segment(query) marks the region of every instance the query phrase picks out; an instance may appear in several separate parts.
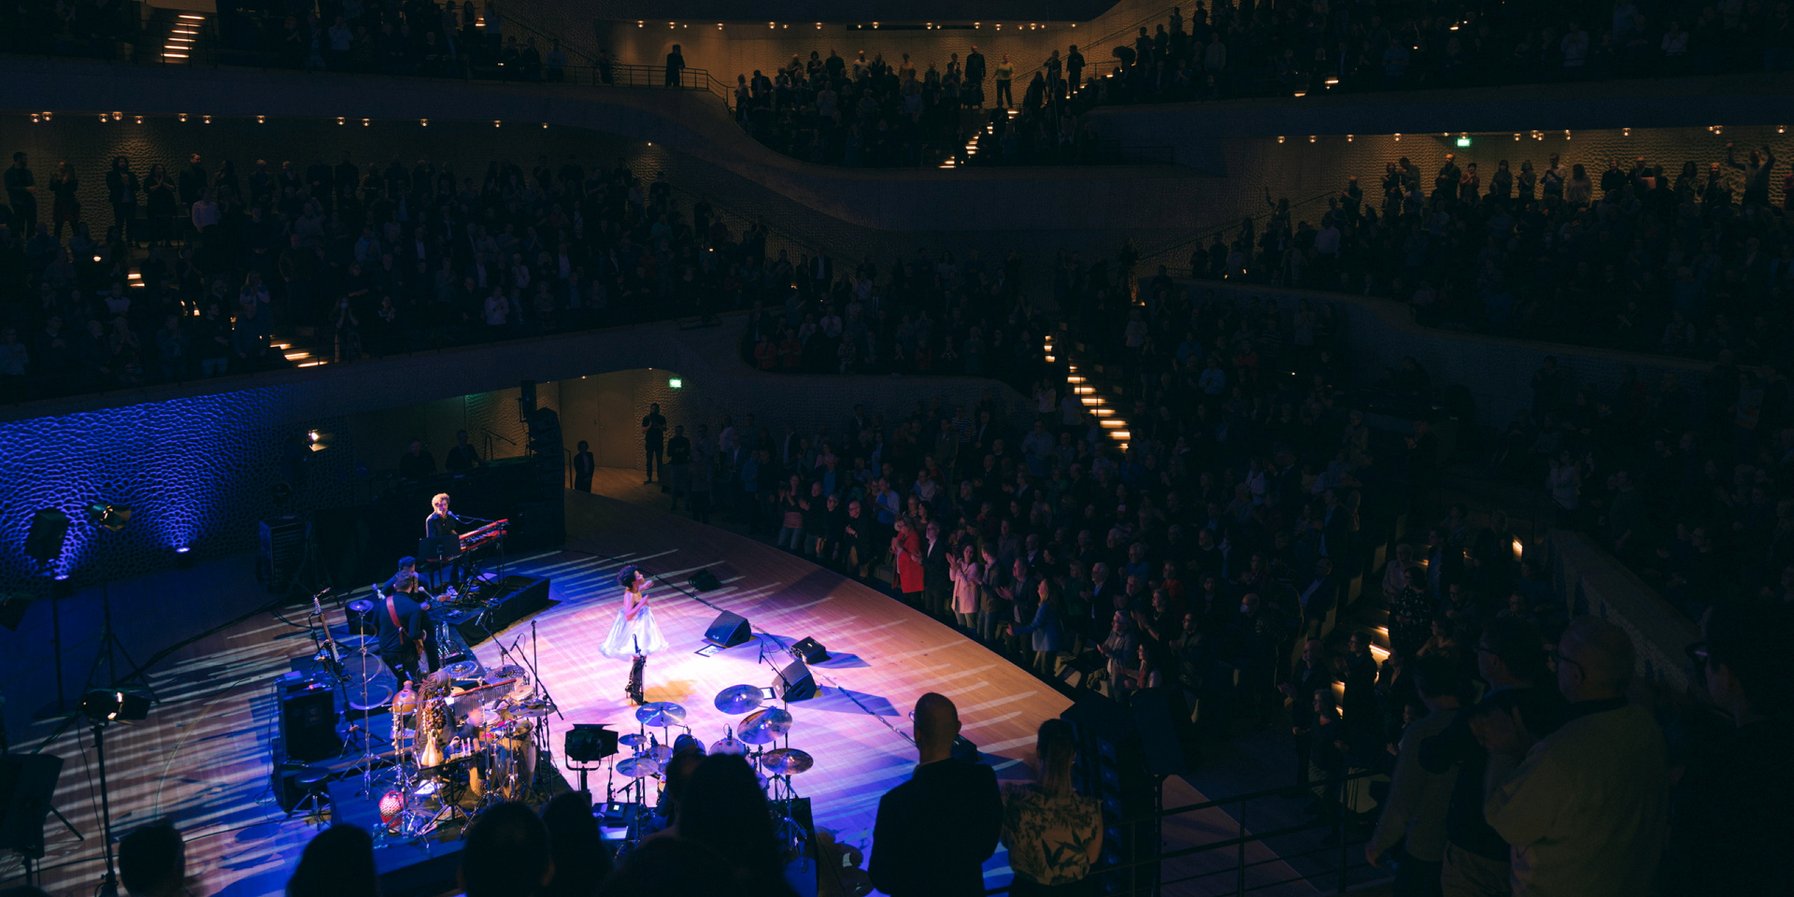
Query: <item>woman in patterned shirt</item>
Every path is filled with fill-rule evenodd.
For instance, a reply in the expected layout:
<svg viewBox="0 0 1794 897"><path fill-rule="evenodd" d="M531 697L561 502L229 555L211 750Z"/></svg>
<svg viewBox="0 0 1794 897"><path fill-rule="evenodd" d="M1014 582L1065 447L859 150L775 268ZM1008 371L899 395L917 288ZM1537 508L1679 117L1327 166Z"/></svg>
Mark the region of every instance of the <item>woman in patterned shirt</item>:
<svg viewBox="0 0 1794 897"><path fill-rule="evenodd" d="M1004 792L1004 819L1001 836L1016 876L1008 893L1014 897L1035 897L1039 895L1094 895L1094 884L1087 877L1102 848L1102 814L1097 800L1078 795L1071 786L1071 770L1075 751L1072 724L1060 719L1048 719L1040 725L1037 738L1038 782L1010 784Z"/></svg>

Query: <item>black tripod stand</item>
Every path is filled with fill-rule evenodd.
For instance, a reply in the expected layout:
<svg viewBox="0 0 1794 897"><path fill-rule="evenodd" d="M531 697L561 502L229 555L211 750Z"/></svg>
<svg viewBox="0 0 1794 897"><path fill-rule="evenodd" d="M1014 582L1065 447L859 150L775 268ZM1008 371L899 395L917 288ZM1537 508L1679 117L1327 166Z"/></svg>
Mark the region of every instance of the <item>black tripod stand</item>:
<svg viewBox="0 0 1794 897"><path fill-rule="evenodd" d="M102 879L96 890L96 897L117 897L119 891L113 847L113 839L110 812L104 739L107 721L96 717L92 723L92 727L98 771L102 821L102 842L105 867Z"/></svg>

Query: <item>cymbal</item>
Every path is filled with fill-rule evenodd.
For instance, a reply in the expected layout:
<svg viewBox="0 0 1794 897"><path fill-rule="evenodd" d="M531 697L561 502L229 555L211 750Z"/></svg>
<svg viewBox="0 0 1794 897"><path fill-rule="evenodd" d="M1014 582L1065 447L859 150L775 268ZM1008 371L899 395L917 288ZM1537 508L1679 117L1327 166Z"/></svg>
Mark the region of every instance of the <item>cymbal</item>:
<svg viewBox="0 0 1794 897"><path fill-rule="evenodd" d="M635 713L636 719L647 727L662 728L680 724L686 716L686 711L681 705L671 702L651 702L638 707Z"/></svg>
<svg viewBox="0 0 1794 897"><path fill-rule="evenodd" d="M462 680L476 678L479 672L479 663L474 660L465 660L444 666L444 671L451 680Z"/></svg>
<svg viewBox="0 0 1794 897"><path fill-rule="evenodd" d="M745 756L748 752L746 743L732 736L714 742L709 749L709 754L716 755Z"/></svg>
<svg viewBox="0 0 1794 897"><path fill-rule="evenodd" d="M665 764L670 761L673 755L673 748L669 745L654 745L644 752L642 756L650 758L656 763L664 767Z"/></svg>
<svg viewBox="0 0 1794 897"><path fill-rule="evenodd" d="M488 670L484 677L484 681L489 684L507 680L521 679L527 681L528 674L524 667L514 664L509 664L494 669Z"/></svg>
<svg viewBox="0 0 1794 897"><path fill-rule="evenodd" d="M638 778L653 775L658 775L661 771L660 764L650 758L643 756L636 756L618 762L615 767L617 773L629 778Z"/></svg>
<svg viewBox="0 0 1794 897"><path fill-rule="evenodd" d="M797 774L810 770L814 765L814 758L807 752L796 749L785 748L768 751L762 759L762 766L769 772L779 775L788 775Z"/></svg>
<svg viewBox="0 0 1794 897"><path fill-rule="evenodd" d="M618 740L619 745L636 750L648 745L650 740L648 736L640 733L631 733L620 736Z"/></svg>
<svg viewBox="0 0 1794 897"><path fill-rule="evenodd" d="M715 696L714 703L716 709L726 714L736 714L745 713L759 708L764 701L764 695L760 687L744 684L740 684L724 689Z"/></svg>
<svg viewBox="0 0 1794 897"><path fill-rule="evenodd" d="M555 704L546 698L533 698L514 703L511 710L514 715L536 717L545 716L558 712Z"/></svg>
<svg viewBox="0 0 1794 897"><path fill-rule="evenodd" d="M775 742L778 737L788 734L794 721L790 713L775 707L762 709L750 715L742 722L738 736L741 741L751 744L765 744Z"/></svg>

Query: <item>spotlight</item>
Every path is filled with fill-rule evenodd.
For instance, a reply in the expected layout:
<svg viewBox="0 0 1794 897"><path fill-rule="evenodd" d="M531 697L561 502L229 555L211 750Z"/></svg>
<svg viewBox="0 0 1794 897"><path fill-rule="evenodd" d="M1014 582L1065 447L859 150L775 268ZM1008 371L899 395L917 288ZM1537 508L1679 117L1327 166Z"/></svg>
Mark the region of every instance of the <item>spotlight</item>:
<svg viewBox="0 0 1794 897"><path fill-rule="evenodd" d="M150 697L134 691L113 689L94 689L82 698L81 709L90 720L100 724L118 721L139 721L147 718L151 704Z"/></svg>
<svg viewBox="0 0 1794 897"><path fill-rule="evenodd" d="M89 519L97 525L114 532L119 532L125 529L132 515L131 507L124 505L101 501L91 504L87 509Z"/></svg>

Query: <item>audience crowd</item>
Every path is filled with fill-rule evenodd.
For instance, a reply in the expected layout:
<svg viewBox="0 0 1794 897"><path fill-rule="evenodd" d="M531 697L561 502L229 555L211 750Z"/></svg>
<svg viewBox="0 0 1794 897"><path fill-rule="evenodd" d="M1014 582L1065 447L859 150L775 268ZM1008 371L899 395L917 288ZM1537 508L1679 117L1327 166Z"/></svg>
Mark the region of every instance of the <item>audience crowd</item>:
<svg viewBox="0 0 1794 897"><path fill-rule="evenodd" d="M17 298L0 309L0 396L11 399L207 377L289 364L271 344L277 330L288 343L307 333L316 359L339 362L414 349L619 323L666 315L702 315L782 297L795 277L784 249L769 255L766 230L757 224L734 230L707 200L681 200L663 174L644 181L624 166L587 168L579 159L492 162L482 171L461 172L429 160L257 161L243 168L192 155L184 165L148 165L120 156L106 172L75 172L63 161L54 176L37 175L31 158L19 152L5 175L10 205L0 208L0 293ZM72 185L81 175L106 181L112 210L81 210Z"/></svg>
<svg viewBox="0 0 1794 897"><path fill-rule="evenodd" d="M1449 154L1430 177L1405 157L1388 163L1379 180L1351 178L1336 196L1327 197L1317 223L1296 217L1287 199L1275 201L1263 225L1249 218L1232 234L1217 232L1191 252L1190 268L1198 278L1239 280L1389 297L1407 303L1420 323L1480 330L1504 335L1751 364L1777 362L1794 352L1794 234L1788 226L1794 172L1773 183L1777 159L1769 148L1728 147L1722 161L1683 163L1675 173L1646 159L1569 162L1552 152L1536 167L1532 159L1499 160L1488 173ZM1772 185L1784 190L1780 204L1772 203Z"/></svg>

